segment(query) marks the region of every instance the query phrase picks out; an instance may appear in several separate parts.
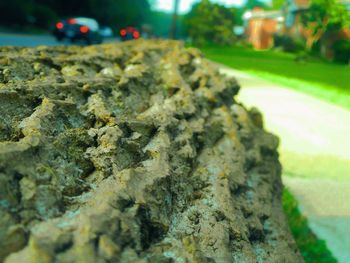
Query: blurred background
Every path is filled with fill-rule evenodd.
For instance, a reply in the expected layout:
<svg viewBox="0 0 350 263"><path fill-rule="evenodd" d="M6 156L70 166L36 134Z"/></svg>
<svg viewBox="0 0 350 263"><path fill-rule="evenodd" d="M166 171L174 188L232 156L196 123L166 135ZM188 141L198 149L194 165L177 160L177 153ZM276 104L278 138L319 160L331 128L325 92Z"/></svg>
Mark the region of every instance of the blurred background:
<svg viewBox="0 0 350 263"><path fill-rule="evenodd" d="M350 0L237 0L111 0L0 0L0 45L16 45L33 46L41 44L50 45L57 45L58 41L66 40L65 44L79 40L86 40L85 44L99 43L103 41L129 40L141 37L146 38L176 38L197 46L202 46L210 44L223 45L244 45L260 49L280 48L284 51L299 53L301 61L305 58L303 51L311 51L328 59L348 63L350 56L350 40L349 20ZM90 21L76 21L77 18L89 18Z"/></svg>
<svg viewBox="0 0 350 263"><path fill-rule="evenodd" d="M285 190L283 197L284 206L292 231L306 262L349 262L350 254L350 159L350 105L350 0L68 0L0 0L0 46L70 45L74 44L85 45L106 42L111 43L141 38L150 39L177 39L183 41L187 46L200 48L206 57L219 65L222 70L236 77L243 87L239 98L246 106L258 106L265 116L267 129L281 137L280 157L283 167L283 180L289 190Z"/></svg>
<svg viewBox="0 0 350 263"><path fill-rule="evenodd" d="M219 45L246 44L258 49L280 48L288 52L300 52L307 50L320 53L323 57L347 63L350 56L350 40L349 20L350 0L316 0L312 1L306 0L211 0L127 0L64 0L60 1L48 0L0 0L0 45L34 45L43 44L50 45L57 44L57 40L75 40L80 38L82 33L78 27L78 34L73 35L70 22L77 18L89 18L94 21L88 21L86 25L79 22L80 26L87 26L84 30L89 30L89 34L96 31L102 39L88 39L87 43L116 40L128 40L141 37L148 38L176 38L198 46L202 46L211 43ZM10 33L19 33L24 36L10 36ZM55 38L44 38L53 33ZM95 21L97 26L90 23Z"/></svg>

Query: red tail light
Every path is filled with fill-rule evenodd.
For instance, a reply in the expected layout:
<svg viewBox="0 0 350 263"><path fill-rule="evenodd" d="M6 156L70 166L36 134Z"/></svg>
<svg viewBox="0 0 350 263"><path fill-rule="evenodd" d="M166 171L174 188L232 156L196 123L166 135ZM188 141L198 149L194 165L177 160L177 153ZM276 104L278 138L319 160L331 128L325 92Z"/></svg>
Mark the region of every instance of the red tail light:
<svg viewBox="0 0 350 263"><path fill-rule="evenodd" d="M83 33L88 33L89 31L89 27L85 26L81 26L80 28L80 32Z"/></svg>
<svg viewBox="0 0 350 263"><path fill-rule="evenodd" d="M70 18L72 19L68 19L68 24L71 24L72 25L77 23L76 19Z"/></svg>
<svg viewBox="0 0 350 263"><path fill-rule="evenodd" d="M133 32L133 36L136 40L137 39L140 37L140 33L138 31L134 31L136 32Z"/></svg>
<svg viewBox="0 0 350 263"><path fill-rule="evenodd" d="M127 31L125 29L121 29L123 30L120 30L120 35L124 37L125 35L126 37Z"/></svg>
<svg viewBox="0 0 350 263"><path fill-rule="evenodd" d="M62 22L58 22L56 25L56 28L59 29L63 29L64 28L64 24Z"/></svg>

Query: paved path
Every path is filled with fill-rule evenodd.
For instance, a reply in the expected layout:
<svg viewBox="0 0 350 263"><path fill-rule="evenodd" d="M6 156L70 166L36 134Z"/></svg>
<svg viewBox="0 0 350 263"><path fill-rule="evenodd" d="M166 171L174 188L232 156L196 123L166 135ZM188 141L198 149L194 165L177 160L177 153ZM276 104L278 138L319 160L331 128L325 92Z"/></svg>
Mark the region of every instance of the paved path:
<svg viewBox="0 0 350 263"><path fill-rule="evenodd" d="M4 33L0 33L0 46L20 46L33 47L41 45L46 45L50 46L59 45L63 43L61 43L56 41L54 37L49 35L32 35L20 34Z"/></svg>
<svg viewBox="0 0 350 263"><path fill-rule="evenodd" d="M4 33L0 33L0 46L15 46L34 47L44 45L48 46L67 45L71 45L71 43L67 40L60 42L56 41L56 39L51 35L34 35L24 34ZM108 38L103 41L106 43L110 43L119 41L115 38ZM84 44L83 42L81 43L75 43L78 44Z"/></svg>
<svg viewBox="0 0 350 263"><path fill-rule="evenodd" d="M312 229L320 238L325 240L336 258L342 263L350 263L350 131L350 111L345 109L263 79L238 71L221 67L222 73L235 76L243 87L238 98L242 102L249 107L255 106L263 112L267 129L281 138L280 153L284 171L283 181L299 201L302 212L308 217Z"/></svg>

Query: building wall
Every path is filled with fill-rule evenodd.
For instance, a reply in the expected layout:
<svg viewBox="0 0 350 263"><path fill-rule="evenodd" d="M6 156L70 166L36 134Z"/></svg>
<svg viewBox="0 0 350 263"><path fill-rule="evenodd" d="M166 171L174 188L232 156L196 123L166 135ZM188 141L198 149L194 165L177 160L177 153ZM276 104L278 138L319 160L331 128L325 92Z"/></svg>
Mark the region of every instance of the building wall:
<svg viewBox="0 0 350 263"><path fill-rule="evenodd" d="M259 18L254 18L249 20L248 25L246 32L246 37L247 35L248 42L252 44L254 48L259 49L267 49L272 47L273 45L273 35L277 30L277 21L273 19Z"/></svg>

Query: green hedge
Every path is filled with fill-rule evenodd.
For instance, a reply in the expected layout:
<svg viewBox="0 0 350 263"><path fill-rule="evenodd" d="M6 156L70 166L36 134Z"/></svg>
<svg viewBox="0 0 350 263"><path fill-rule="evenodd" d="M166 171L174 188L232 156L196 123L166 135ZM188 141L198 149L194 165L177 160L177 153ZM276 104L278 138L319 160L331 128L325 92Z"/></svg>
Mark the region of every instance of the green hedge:
<svg viewBox="0 0 350 263"><path fill-rule="evenodd" d="M289 226L295 239L301 253L306 263L336 263L337 261L327 247L325 241L318 239L316 235L312 232L308 225L308 221L300 212L297 202L293 196L288 190L284 190L283 197L283 206L288 219Z"/></svg>
<svg viewBox="0 0 350 263"><path fill-rule="evenodd" d="M340 40L334 43L336 44L333 45L334 53L334 60L338 62L345 63L349 63L350 57L350 40Z"/></svg>
<svg viewBox="0 0 350 263"><path fill-rule="evenodd" d="M297 52L304 51L305 49L305 44L303 40L302 39L294 38L290 36L286 35L275 34L274 37L274 46L276 47L280 47L286 52L296 53Z"/></svg>

